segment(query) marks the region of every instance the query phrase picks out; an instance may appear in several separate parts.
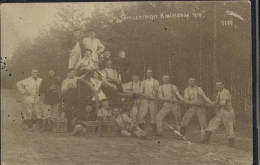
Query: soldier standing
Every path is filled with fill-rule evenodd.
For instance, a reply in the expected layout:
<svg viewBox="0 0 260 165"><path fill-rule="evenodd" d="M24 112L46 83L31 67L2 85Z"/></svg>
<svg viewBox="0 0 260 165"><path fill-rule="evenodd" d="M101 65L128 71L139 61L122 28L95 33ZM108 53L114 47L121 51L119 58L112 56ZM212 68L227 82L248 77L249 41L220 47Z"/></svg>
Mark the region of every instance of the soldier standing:
<svg viewBox="0 0 260 165"><path fill-rule="evenodd" d="M153 133L156 133L156 119L155 121L157 110L157 101L156 99L158 91L159 85L159 84L158 80L157 80L152 77L153 73L151 68L147 68L146 73L146 78L143 82L141 87L140 90L141 94L145 97L141 100L139 112L137 117L138 119L139 127L143 130L144 130L145 122L145 117L148 112L148 110L150 111L151 119L151 125Z"/></svg>
<svg viewBox="0 0 260 165"><path fill-rule="evenodd" d="M78 86L77 83L86 76L85 74L79 77L75 76L75 70L71 68L70 67L67 71L67 75L66 79L62 81L61 88L61 95L62 95L65 106L65 114L68 120L68 131L72 131L73 127L72 129L71 123L73 118L73 108L74 110L78 102L77 97L77 90Z"/></svg>
<svg viewBox="0 0 260 165"><path fill-rule="evenodd" d="M162 135L162 122L165 117L170 113L171 113L174 115L176 122L176 126L178 130L180 128L181 120L180 103L179 105L178 100L183 101L181 102L186 102L179 92L177 87L176 86L169 83L170 79L169 74L168 75L167 73L163 75L163 82L164 84L159 87L159 95L160 101L163 101L163 105L159 112L158 112L156 116L157 132L158 135Z"/></svg>
<svg viewBox="0 0 260 165"><path fill-rule="evenodd" d="M119 101L115 98L117 94L117 92L122 92L122 87L120 78L118 72L114 69L112 67L112 62L113 61L109 60L107 61L106 62L106 68L103 69L100 73L102 77L102 83L105 85L102 85L102 90L105 94L105 95L109 101L112 105L116 102L114 101Z"/></svg>
<svg viewBox="0 0 260 165"><path fill-rule="evenodd" d="M118 72L122 82L123 83L129 82L131 79L131 72L134 68L133 64L132 63L126 56L126 55L125 51L121 50L122 51L119 51L118 55L115 59L115 67Z"/></svg>
<svg viewBox="0 0 260 165"><path fill-rule="evenodd" d="M96 66L98 66L99 62L99 55L103 52L105 48L103 44L96 38L95 37L95 33L94 31L90 31L89 33L89 37L83 39L83 43L86 49L87 49L87 48L92 50L92 53L91 57Z"/></svg>
<svg viewBox="0 0 260 165"><path fill-rule="evenodd" d="M133 73L132 77L132 81L126 84L124 88L124 92L128 92L133 94L134 104L130 111L130 117L133 122L136 123L138 111L140 104L140 99L136 98L135 96L140 93L141 84L142 84L140 80L139 79L139 75L137 73Z"/></svg>
<svg viewBox="0 0 260 165"><path fill-rule="evenodd" d="M200 123L201 133L201 137L203 137L205 133L205 130L207 126L206 117L206 110L204 107L198 106L190 106L188 111L185 114L182 120L181 125L180 132L183 136L185 133L185 131L186 127L190 121L191 119L195 114L196 112L199 121ZM206 103L212 104L212 102L206 95L202 89L202 88L197 86L196 83L196 79L191 77L188 82L189 84L189 86L185 89L184 94L184 98L190 102L196 104L203 103L208 102Z"/></svg>
<svg viewBox="0 0 260 165"><path fill-rule="evenodd" d="M69 36L68 37L64 43L63 42L62 46L68 55L69 53L69 68L74 68L77 63L83 54L84 54L85 50L83 43L83 40L82 40L80 28L77 28L73 30L73 34Z"/></svg>
<svg viewBox="0 0 260 165"><path fill-rule="evenodd" d="M206 129L205 135L203 140L202 143L208 144L212 132L213 132L223 123L225 128L228 135L228 138L229 146L232 147L234 146L235 136L234 130L233 128L235 120L235 116L233 106L232 108L231 96L230 92L225 88L224 89L224 85L222 81L217 81L216 84L216 90L218 91L217 95L217 99L214 103L217 107L217 115L210 121L208 126Z"/></svg>
<svg viewBox="0 0 260 165"><path fill-rule="evenodd" d="M54 70L55 69L50 69L48 73L48 74L47 78L43 79L39 89L39 93L41 94L41 97L44 97L43 103L41 107L43 112L42 117L43 121L42 122L42 126L40 131L46 131L47 127L48 129L50 125L52 119L56 119L55 120L59 119L60 91L61 86L61 82L59 78L56 74Z"/></svg>
<svg viewBox="0 0 260 165"><path fill-rule="evenodd" d="M42 81L42 79L37 77L39 73L37 68L33 68L32 71L32 76L26 79L19 81L16 85L19 92L24 95L24 98L23 103L24 103L26 107L25 112L25 121L28 125L29 131L33 131L33 123L34 117L41 123L42 116L40 110L40 101L39 88Z"/></svg>

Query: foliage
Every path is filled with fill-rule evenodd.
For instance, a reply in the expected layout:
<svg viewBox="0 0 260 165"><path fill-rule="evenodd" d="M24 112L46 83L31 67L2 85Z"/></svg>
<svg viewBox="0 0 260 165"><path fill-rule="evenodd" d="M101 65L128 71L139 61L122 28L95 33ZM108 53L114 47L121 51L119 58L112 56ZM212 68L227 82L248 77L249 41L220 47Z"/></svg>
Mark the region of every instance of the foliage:
<svg viewBox="0 0 260 165"><path fill-rule="evenodd" d="M130 3L119 8L112 5L106 7L102 9L97 6L90 17L86 17L74 5L62 5L59 10L56 20L53 26L48 29L43 30L39 36L33 41L23 41L15 50L11 63L12 71L17 74L22 71L30 73L30 69L34 66L38 66L41 70L42 76L50 66L57 66L58 74L63 75L68 63L68 58L60 44L71 34L71 30L80 27L84 33L90 30L95 30L98 38L102 41L107 49L111 50L113 56L121 49L125 50L130 60L134 61L136 70L142 73L147 66L152 66L154 70L156 79L160 79L163 72L169 72L172 77L172 82L178 86L182 92L185 87L188 77L193 76L197 78L199 84L212 99L215 95L214 86L214 81L219 78L223 79L228 89L231 90L236 107L240 107L240 102L251 101L251 46L250 17L250 5L245 2L238 3L226 2L193 2L140 2ZM116 22L121 15L131 16L160 14L162 13L202 13L203 18L175 19L167 19L124 21L121 24ZM243 21L225 14L227 10L233 11L240 14L245 20ZM233 20L233 26L225 26L221 25L221 20Z"/></svg>

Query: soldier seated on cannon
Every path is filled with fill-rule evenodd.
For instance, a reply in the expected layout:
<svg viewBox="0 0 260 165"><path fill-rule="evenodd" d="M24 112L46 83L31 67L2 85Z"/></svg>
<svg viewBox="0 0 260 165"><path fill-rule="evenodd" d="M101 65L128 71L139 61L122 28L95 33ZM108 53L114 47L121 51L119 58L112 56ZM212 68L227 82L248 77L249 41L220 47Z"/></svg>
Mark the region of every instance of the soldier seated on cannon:
<svg viewBox="0 0 260 165"><path fill-rule="evenodd" d="M91 49L86 49L86 52L84 53L82 58L80 59L79 60L75 67L75 72L76 70L78 74L81 75L87 73L85 72L90 72L96 69L97 69L97 67L94 63L91 57L92 51Z"/></svg>

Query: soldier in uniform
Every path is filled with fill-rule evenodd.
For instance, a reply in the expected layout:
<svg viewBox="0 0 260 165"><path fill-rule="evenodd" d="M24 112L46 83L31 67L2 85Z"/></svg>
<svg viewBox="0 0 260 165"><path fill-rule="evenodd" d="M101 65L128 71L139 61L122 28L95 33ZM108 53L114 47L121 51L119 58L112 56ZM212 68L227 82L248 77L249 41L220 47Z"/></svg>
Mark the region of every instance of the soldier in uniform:
<svg viewBox="0 0 260 165"><path fill-rule="evenodd" d="M81 34L80 28L77 28L73 30L73 34L67 37L67 38L63 44L62 42L62 46L64 50L65 50L68 55L69 53L69 68L74 68L77 63L81 57L84 53L85 52L85 48L83 44L83 40Z"/></svg>
<svg viewBox="0 0 260 165"><path fill-rule="evenodd" d="M157 103L156 99L158 92L159 84L158 80L157 80L152 77L153 73L151 68L147 68L146 73L146 78L142 83L142 87L141 85L140 91L144 98L142 99L141 100L139 112L137 117L138 119L139 127L143 130L144 130L145 122L145 117L148 112L148 110L150 111L151 119L151 125L153 133L156 134L156 119L157 107Z"/></svg>
<svg viewBox="0 0 260 165"><path fill-rule="evenodd" d="M69 68L67 71L67 77L66 79L62 81L61 88L61 95L62 95L65 106L65 114L68 120L68 131L72 131L71 122L73 118L73 110L77 105L78 101L77 100L77 89L78 87L77 82L85 77L85 75L83 75L80 77L75 76L75 72L73 68Z"/></svg>
<svg viewBox="0 0 260 165"><path fill-rule="evenodd" d="M54 70L55 69L50 69L48 73L48 74L47 78L43 79L39 89L39 92L44 99L43 103L41 107L43 111L43 118L41 131L45 131L50 125L51 119L59 119L60 91L61 83L60 79L56 74Z"/></svg>
<svg viewBox="0 0 260 165"><path fill-rule="evenodd" d="M180 132L183 136L185 134L185 130L192 117L196 114L200 123L201 133L201 135L202 139L205 133L205 130L207 126L206 117L206 111L205 107L197 106L190 106L188 110L185 114L183 118L182 117ZM208 102L206 103L212 104L212 102L206 95L202 89L202 88L197 86L196 83L196 79L192 77L188 80L189 86L185 89L184 94L184 98L190 102L196 104L203 103Z"/></svg>
<svg viewBox="0 0 260 165"><path fill-rule="evenodd" d="M118 55L115 59L115 67L118 72L122 82L123 83L129 82L131 79L131 72L134 68L133 64L132 63L126 56L126 55L125 51L121 50L122 51L119 51Z"/></svg>
<svg viewBox="0 0 260 165"><path fill-rule="evenodd" d="M42 115L40 111L40 101L39 88L42 81L42 79L38 77L38 75L39 73L37 68L33 68L32 71L32 76L26 79L19 81L16 85L18 90L24 97L23 103L24 103L26 107L25 112L25 123L29 124L28 125L29 131L33 131L33 120L37 120L37 121L41 122L42 116Z"/></svg>
<svg viewBox="0 0 260 165"><path fill-rule="evenodd" d="M146 133L141 129L130 119L128 115L123 112L120 112L118 108L114 108L113 111L113 115L115 119L114 119L120 131L120 135L128 137L133 136L145 138L146 137Z"/></svg>
<svg viewBox="0 0 260 165"><path fill-rule="evenodd" d="M102 90L105 94L105 95L109 101L109 102L113 104L115 100L114 100L117 94L117 92L122 92L122 86L120 78L117 71L116 70L112 68L112 62L113 61L110 60L106 61L106 68L103 69L100 73L102 77L103 87L102 85Z"/></svg>
<svg viewBox="0 0 260 165"><path fill-rule="evenodd" d="M89 33L89 37L88 38L84 38L83 41L83 45L84 43L85 48L88 48L92 50L92 54L91 57L96 66L98 67L99 61L99 55L103 52L105 48L103 44L96 38L95 37L95 33L94 31L90 31Z"/></svg>
<svg viewBox="0 0 260 165"><path fill-rule="evenodd" d="M203 140L202 143L208 144L212 132L213 132L223 123L227 133L228 137L229 146L232 147L234 146L235 136L234 130L233 128L235 120L235 116L233 106L232 108L231 96L230 92L225 88L224 89L224 85L222 81L217 81L216 84L216 90L218 91L217 95L217 99L214 103L215 106L216 104L217 109L217 113L215 117L210 121L207 128L206 129L205 135Z"/></svg>
<svg viewBox="0 0 260 165"><path fill-rule="evenodd" d="M101 54L99 61L99 69L103 70L105 67L105 62L111 59L111 52L108 50L107 50L103 52L105 53L103 54Z"/></svg>
<svg viewBox="0 0 260 165"><path fill-rule="evenodd" d="M97 120L100 121L110 121L111 119L112 114L111 113L109 105L109 101L107 99L103 99L105 100L102 100L102 106L99 110L98 108L97 115Z"/></svg>
<svg viewBox="0 0 260 165"><path fill-rule="evenodd" d="M157 132L158 135L162 135L162 123L164 118L170 113L171 113L174 115L176 122L176 126L178 130L180 128L181 120L180 103L179 105L178 100L183 101L181 102L186 102L179 92L178 88L176 86L169 83L170 79L169 74L168 75L167 73L163 75L163 82L164 84L159 87L159 97L161 102L162 100L163 104L163 105L159 112L158 112L156 116Z"/></svg>
<svg viewBox="0 0 260 165"><path fill-rule="evenodd" d="M140 104L140 99L134 96L137 96L140 92L141 85L142 83L139 79L139 75L137 73L133 73L132 77L132 81L124 85L124 92L132 93L133 95L134 102L133 106L130 111L130 117L133 122L136 123L138 111Z"/></svg>
<svg viewBox="0 0 260 165"><path fill-rule="evenodd" d="M75 67L75 69L79 74L84 73L88 71L92 71L96 69L97 69L91 57L92 50L90 49L86 49L86 53L85 51L83 58L81 58L78 62Z"/></svg>

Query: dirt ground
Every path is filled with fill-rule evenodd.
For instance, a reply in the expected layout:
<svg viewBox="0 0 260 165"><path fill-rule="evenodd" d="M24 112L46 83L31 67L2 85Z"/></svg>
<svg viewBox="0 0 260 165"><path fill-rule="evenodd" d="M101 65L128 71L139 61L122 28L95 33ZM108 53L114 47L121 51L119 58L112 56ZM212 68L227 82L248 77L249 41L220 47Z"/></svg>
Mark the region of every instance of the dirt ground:
<svg viewBox="0 0 260 165"><path fill-rule="evenodd" d="M67 133L51 133L27 132L26 128L22 121L21 114L23 111L22 103L18 102L21 98L18 93L10 90L1 90L1 157L2 163L7 165L20 164L26 165L31 164L61 164L65 165L69 164L103 165L148 165L187 164L231 164L240 165L252 164L252 137L250 128L243 124L237 124L236 129L237 138L235 148L230 148L226 146L227 142L223 130L220 129L217 134L213 134L210 145L198 144L199 138L197 125L193 126L191 125L187 131L187 138L191 140L192 144L190 145L183 141L176 140L170 131L166 131L163 137L150 136L146 139L115 137L73 137Z"/></svg>

